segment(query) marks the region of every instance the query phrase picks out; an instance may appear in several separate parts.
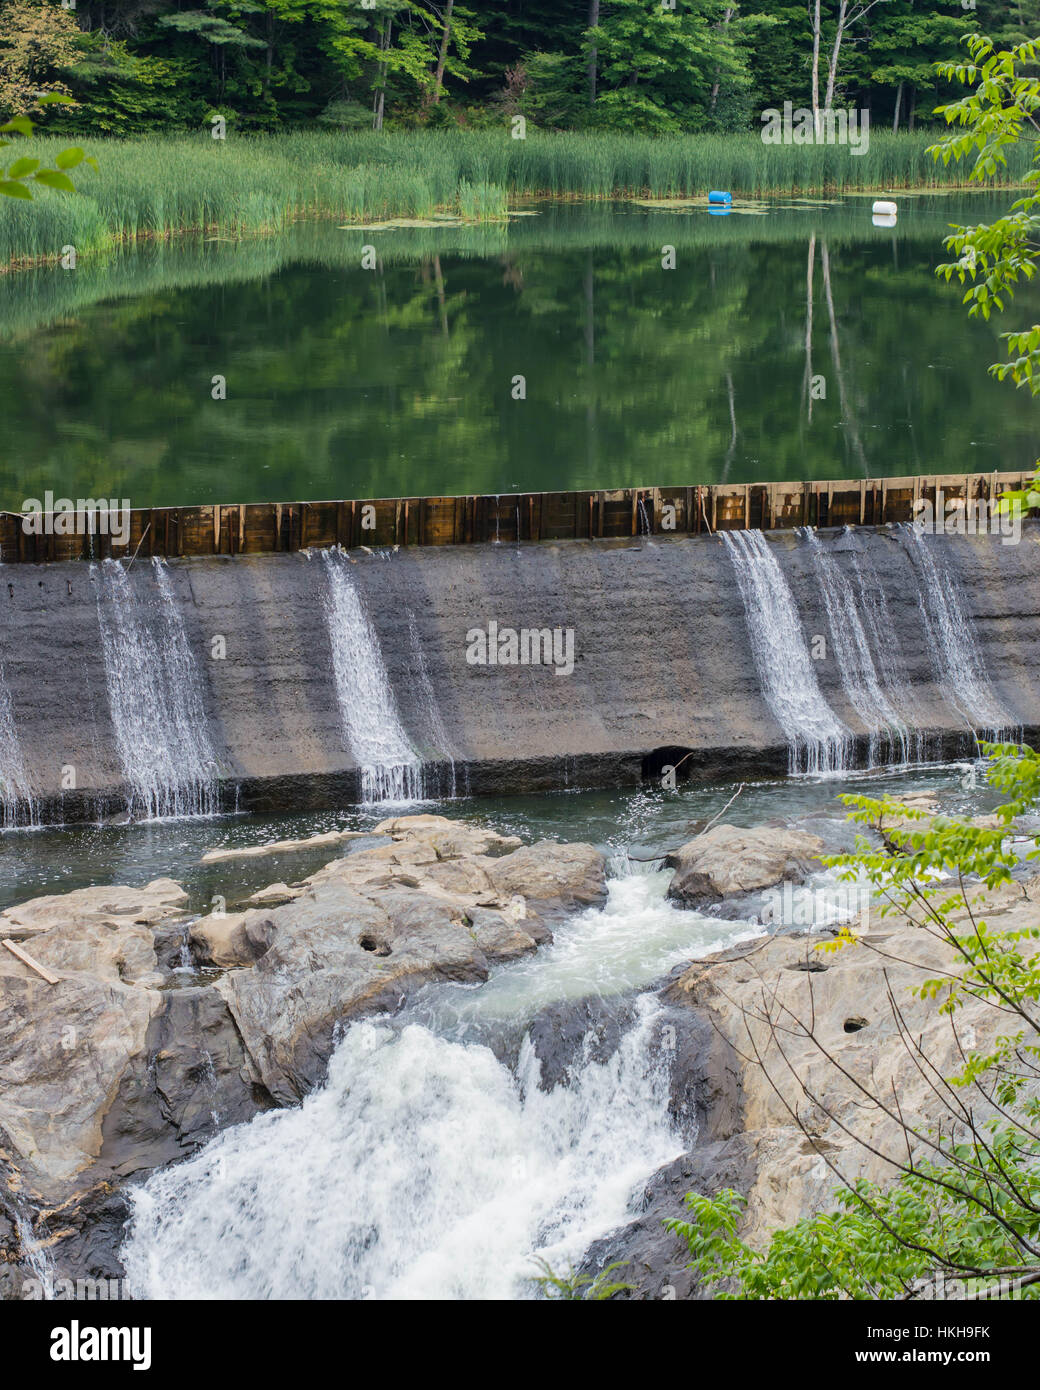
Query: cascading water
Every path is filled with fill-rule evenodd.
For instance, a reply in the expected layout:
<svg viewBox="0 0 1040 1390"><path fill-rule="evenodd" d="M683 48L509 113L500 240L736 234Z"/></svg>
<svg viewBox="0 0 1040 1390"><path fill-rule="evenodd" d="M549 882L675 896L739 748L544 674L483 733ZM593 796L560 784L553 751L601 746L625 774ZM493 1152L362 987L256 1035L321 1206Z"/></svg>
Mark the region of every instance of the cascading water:
<svg viewBox="0 0 1040 1390"><path fill-rule="evenodd" d="M422 763L404 731L375 632L350 571L350 562L338 549L319 552L327 575L325 610L332 651L334 680L349 748L360 771L362 800L367 803L421 801L424 792Z"/></svg>
<svg viewBox="0 0 1040 1390"><path fill-rule="evenodd" d="M34 1293L45 1300L53 1300L55 1287L55 1270L47 1249L34 1235L31 1213L23 1201L14 1194L10 1199L12 1207L13 1222L22 1261L28 1272L28 1277L34 1281L37 1287Z"/></svg>
<svg viewBox="0 0 1040 1390"><path fill-rule="evenodd" d="M450 750L451 743L441 715L439 706L429 673L414 613L409 610L409 639L413 663L414 687L427 727L427 733L433 748L447 764L449 773L447 788L440 788L440 794L455 798L457 790L455 762Z"/></svg>
<svg viewBox="0 0 1040 1390"><path fill-rule="evenodd" d="M128 811L134 819L208 815L218 812L217 762L209 737L199 674L163 561L152 560L153 594L142 593L132 581L128 570L112 559L90 567L96 595L109 704L118 752L129 790Z"/></svg>
<svg viewBox="0 0 1040 1390"><path fill-rule="evenodd" d="M797 607L778 561L760 531L737 531L720 533L734 567L741 594L754 661L765 700L784 733L789 747L789 769L791 773L832 773L849 766L853 739L823 697L805 639Z"/></svg>
<svg viewBox="0 0 1040 1390"><path fill-rule="evenodd" d="M11 701L2 666L0 666L0 827L39 826L39 806L33 790L32 780L24 758L14 720Z"/></svg>
<svg viewBox="0 0 1040 1390"><path fill-rule="evenodd" d="M399 1019L356 1022L347 1029L331 1061L327 1082L298 1108L265 1114L218 1137L189 1161L156 1173L134 1194L132 1223L122 1254L135 1295L164 1298L510 1298L532 1293L538 1255L559 1272L578 1262L589 1244L632 1219L641 1189L652 1173L688 1147L670 1111L670 1051L663 1039L668 1012L654 993L638 993L677 963L753 934L746 923L729 923L675 907L664 899L667 873L611 881L608 902L557 927L554 944L519 962L501 966L479 989L442 986L418 998ZM541 1066L525 1030L545 1006L590 996L628 1000L627 1024L616 1048L604 1057L593 1027L552 1090L540 1088ZM500 1059L504 1037L522 1039L514 1065Z"/></svg>
<svg viewBox="0 0 1040 1390"><path fill-rule="evenodd" d="M884 589L869 554L852 551L850 555L852 570L855 577L859 611L873 647L875 662L883 687L908 731L908 758L918 763L925 757L926 751L918 703L899 651L893 639L895 628Z"/></svg>
<svg viewBox="0 0 1040 1390"><path fill-rule="evenodd" d="M846 697L868 732L868 767L875 767L879 761L907 763L910 751L910 732L885 692L871 652L871 647L851 585L814 530L806 527L801 533L809 546L826 609L832 644Z"/></svg>
<svg viewBox="0 0 1040 1390"><path fill-rule="evenodd" d="M937 678L947 699L975 732L994 740L1005 738L1018 739L1020 724L999 699L986 672L970 623L966 617L959 594L960 587L940 545L928 543L920 529L911 523L900 527L911 561L918 576L920 609L929 641L932 661Z"/></svg>

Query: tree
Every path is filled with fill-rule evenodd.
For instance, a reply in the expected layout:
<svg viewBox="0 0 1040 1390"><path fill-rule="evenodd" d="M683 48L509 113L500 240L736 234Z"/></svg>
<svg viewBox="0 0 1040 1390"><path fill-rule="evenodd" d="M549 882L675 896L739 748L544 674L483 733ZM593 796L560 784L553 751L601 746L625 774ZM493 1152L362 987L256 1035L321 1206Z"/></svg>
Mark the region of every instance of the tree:
<svg viewBox="0 0 1040 1390"><path fill-rule="evenodd" d="M0 111L8 111L16 115L28 115L39 111L38 93L43 88L68 94L69 89L59 76L77 59L79 30L71 13L45 0L8 0L0 8Z"/></svg>
<svg viewBox="0 0 1040 1390"><path fill-rule="evenodd" d="M832 110L837 85L840 56L843 42L848 32L863 21L873 8L886 0L839 0L834 18L834 33L827 65L827 79L823 110ZM820 132L819 63L823 28L821 8L821 0L812 0L811 17L812 49L811 74L811 107L816 131Z"/></svg>
<svg viewBox="0 0 1040 1390"><path fill-rule="evenodd" d="M1007 149L1025 140L1032 142L1032 166L1025 177L1031 192L1015 202L1007 215L988 225L959 227L944 243L957 259L939 266L937 272L949 282L954 276L967 288L963 297L971 315L988 319L995 309L1001 313L1015 294L1019 281L1033 279L1040 250L1040 194L1035 190L1040 176L1040 78L1025 73L1036 61L1040 38L1029 39L999 51L990 39L974 33L966 41L972 62L940 65L940 72L950 79L975 86L974 92L938 108L948 125L962 129L929 148L934 157L946 164L975 156L969 179L981 183L1007 165ZM990 366L995 377L1028 387L1034 396L1040 394L1040 323L1003 334L1011 361Z"/></svg>
<svg viewBox="0 0 1040 1390"><path fill-rule="evenodd" d="M585 41L596 50L599 72L598 96L591 110L591 124L602 129L640 129L654 134L706 128L714 91L724 84L746 93L751 83L741 27L722 22L728 7L719 0L693 0L674 10L664 9L658 0L608 0L600 10L598 26L589 30Z"/></svg>

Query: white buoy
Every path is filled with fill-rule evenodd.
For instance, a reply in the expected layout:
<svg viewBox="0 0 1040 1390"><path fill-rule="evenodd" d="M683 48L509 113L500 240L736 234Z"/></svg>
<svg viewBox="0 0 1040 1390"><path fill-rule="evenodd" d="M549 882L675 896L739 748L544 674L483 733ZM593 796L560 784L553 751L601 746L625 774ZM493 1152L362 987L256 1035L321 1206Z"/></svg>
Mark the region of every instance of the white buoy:
<svg viewBox="0 0 1040 1390"><path fill-rule="evenodd" d="M874 214L895 216L899 210L895 201L881 200L873 202L872 211Z"/></svg>
<svg viewBox="0 0 1040 1390"><path fill-rule="evenodd" d="M887 214L874 213L872 217L872 225L879 227L895 227L897 224L897 217L895 213Z"/></svg>

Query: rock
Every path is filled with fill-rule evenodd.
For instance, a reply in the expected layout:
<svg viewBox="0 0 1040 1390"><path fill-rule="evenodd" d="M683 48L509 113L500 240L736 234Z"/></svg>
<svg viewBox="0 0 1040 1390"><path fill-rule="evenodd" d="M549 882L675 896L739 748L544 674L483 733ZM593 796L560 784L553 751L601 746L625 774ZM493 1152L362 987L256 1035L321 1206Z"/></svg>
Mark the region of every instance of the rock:
<svg viewBox="0 0 1040 1390"><path fill-rule="evenodd" d="M603 999L597 995L584 998L562 1000L543 1009L529 1022L518 1028L517 1044L526 1034L540 1063L540 1088L546 1092L567 1084L573 1068L587 1060L599 1063L606 1062L617 1050L623 1035L635 1018L632 996ZM508 1059L515 1066L516 1057Z"/></svg>
<svg viewBox="0 0 1040 1390"><path fill-rule="evenodd" d="M0 953L0 1115L0 1127L20 1158L45 1177L67 1179L89 1166L101 1153L103 1119L132 1058L142 1052L150 1023L162 1006L162 995L141 983L125 983L119 978L120 933L99 940L96 933L105 929L90 923L93 939L86 943L71 927L39 933L33 940L33 955L61 977L55 986L48 985L7 952ZM133 942L136 965L144 964L139 940ZM87 967L93 950L99 956L93 969Z"/></svg>
<svg viewBox="0 0 1040 1390"><path fill-rule="evenodd" d="M370 1013L397 1007L408 992L435 979L474 982L488 978L488 959L476 942L462 911L414 890L386 888L373 898L353 891L341 883L325 881L314 886L303 898L267 914L272 926L272 944L251 968L232 971L217 983L268 1090L281 1105L296 1101L323 1079L338 1025Z"/></svg>
<svg viewBox="0 0 1040 1390"><path fill-rule="evenodd" d="M691 1009L715 1030L728 1049L707 1068L720 1083L720 1094L740 1097L739 1125L749 1148L748 1204L741 1233L753 1245L763 1245L774 1230L833 1207L839 1184L829 1162L851 1179L889 1180L895 1172L885 1153L905 1158L905 1142L898 1121L863 1093L898 1096L901 1109L922 1132L942 1116L928 1067L944 1077L960 1071L963 1059L948 1016L911 992L925 979L958 968L952 951L928 932L893 916L836 953L820 953L820 935L780 935L693 965L664 992L668 1001ZM1040 877L1008 884L988 895L983 915L1004 930L1035 925L1040 899ZM987 1051L1003 1024L996 1008L972 999L956 1012L956 1026L961 1038L974 1029L976 1050ZM734 1123L731 1102L729 1121L714 1125L713 1138L724 1139ZM783 1024L782 1045L768 1025L765 1009ZM905 1037L919 1041L929 1067L906 1046ZM795 1124L782 1096L799 1110L804 1128ZM901 1027L892 1013L889 988L902 1013ZM736 1084L722 1080L721 1066L736 1071ZM1021 948L1031 954L1039 943L1026 941Z"/></svg>
<svg viewBox="0 0 1040 1390"><path fill-rule="evenodd" d="M681 1300L705 1296L687 1266L690 1257L684 1241L664 1228L664 1220L685 1216L684 1196L693 1191L712 1196L727 1187L745 1191L752 1184L755 1171L754 1147L743 1134L729 1140L711 1143L684 1154L656 1172L643 1189L640 1215L630 1224L593 1243L586 1252L579 1271L593 1278L617 1261L621 1265L606 1277L608 1282L627 1282L631 1287L613 1296L618 1300Z"/></svg>
<svg viewBox="0 0 1040 1390"><path fill-rule="evenodd" d="M192 923L189 932L190 940L204 963L227 969L251 964L262 956L269 946L273 930L270 926L270 910L253 909L242 913L210 914Z"/></svg>
<svg viewBox="0 0 1040 1390"><path fill-rule="evenodd" d="M719 901L729 896L761 890L785 881L799 882L823 867L818 856L824 845L818 837L780 827L758 827L747 829L724 825L717 825L667 856L666 865L676 870L668 889L668 897L682 905L693 907Z"/></svg>
<svg viewBox="0 0 1040 1390"><path fill-rule="evenodd" d="M487 854L493 850L499 851L518 847L523 843L517 836L503 836L492 830L442 816L424 814L391 818L376 825L374 833L390 835L395 841L416 838L433 847L437 858L444 859Z"/></svg>
<svg viewBox="0 0 1040 1390"><path fill-rule="evenodd" d="M4 928L30 934L32 955L59 978L50 986L7 951L0 953L0 1186L16 1194L37 1241L55 1263L59 1277L119 1277L118 1251L127 1212L118 1184L126 1177L181 1158L229 1124L248 1119L272 1103L244 1047L224 999L210 987L160 991L154 942L168 938L173 920L183 916L184 893L169 880L158 880L143 890L119 886L39 899L9 910ZM0 1259L24 1261L24 1251L12 1249L0 1218Z"/></svg>
<svg viewBox="0 0 1040 1390"><path fill-rule="evenodd" d="M345 830L328 832L301 839L277 841L255 846L209 849L203 855L200 862L204 863L221 862L240 859L266 857L283 853L330 848L348 841L367 838L367 833Z"/></svg>
<svg viewBox="0 0 1040 1390"><path fill-rule="evenodd" d="M541 924L532 919L532 931L525 930L526 923L509 914L489 908L473 907L466 912L472 934L479 948L489 962L508 959L533 952L549 935Z"/></svg>
<svg viewBox="0 0 1040 1390"><path fill-rule="evenodd" d="M0 935L20 940L55 927L71 928L74 932L79 922L90 922L150 926L184 915L184 906L189 898L186 892L172 880L162 877L141 888L118 886L85 888L62 895L42 896L9 908L0 914Z"/></svg>
<svg viewBox="0 0 1040 1390"><path fill-rule="evenodd" d="M556 913L599 904L606 899L606 865L603 857L591 844L579 843L560 844L550 841L540 841L532 845L523 847L485 865L489 877L496 891L506 898L519 894L527 901L529 908L541 913Z"/></svg>
<svg viewBox="0 0 1040 1390"><path fill-rule="evenodd" d="M163 1007L151 1022L144 1048L125 1074L103 1125L103 1145L97 1170L109 1177L125 1177L173 1162L194 1151L228 1125L242 1123L274 1105L247 1053L224 998L210 985L169 991L163 995Z"/></svg>
<svg viewBox="0 0 1040 1390"><path fill-rule="evenodd" d="M259 906L278 906L294 899L300 893L301 889L291 888L284 883L279 882L259 890L248 898L246 902Z"/></svg>
<svg viewBox="0 0 1040 1390"><path fill-rule="evenodd" d="M392 841L333 861L302 882L293 901L282 906L200 919L191 928L192 943L213 964L238 967L218 984L266 1087L283 1104L298 1099L323 1078L336 1027L352 1019L397 1006L414 990L434 980L470 982L486 980L490 962L524 955L551 938L542 917L600 900L605 894L605 863L593 846L540 843L496 858L486 855L487 848L509 848L516 840L434 815L390 818L379 827Z"/></svg>

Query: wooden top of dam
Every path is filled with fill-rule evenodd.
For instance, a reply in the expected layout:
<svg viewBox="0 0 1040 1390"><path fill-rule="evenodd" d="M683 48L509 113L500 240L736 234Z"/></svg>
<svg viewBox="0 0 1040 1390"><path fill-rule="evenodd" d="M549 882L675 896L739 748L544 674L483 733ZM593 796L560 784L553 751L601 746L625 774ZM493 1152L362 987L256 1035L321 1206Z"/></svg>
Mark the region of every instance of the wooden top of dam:
<svg viewBox="0 0 1040 1390"><path fill-rule="evenodd" d="M777 530L801 527L877 526L910 521L922 499L934 504L940 491L947 506L989 501L1003 491L1025 488L1033 472L992 472L810 482L728 483L672 487L275 503L215 504L173 508L131 508L127 540L111 535L107 505L75 502L83 510L47 513L0 513L0 563L36 563L141 556L169 558L270 554L336 546L376 548L632 538L641 535L693 535L743 529Z"/></svg>

